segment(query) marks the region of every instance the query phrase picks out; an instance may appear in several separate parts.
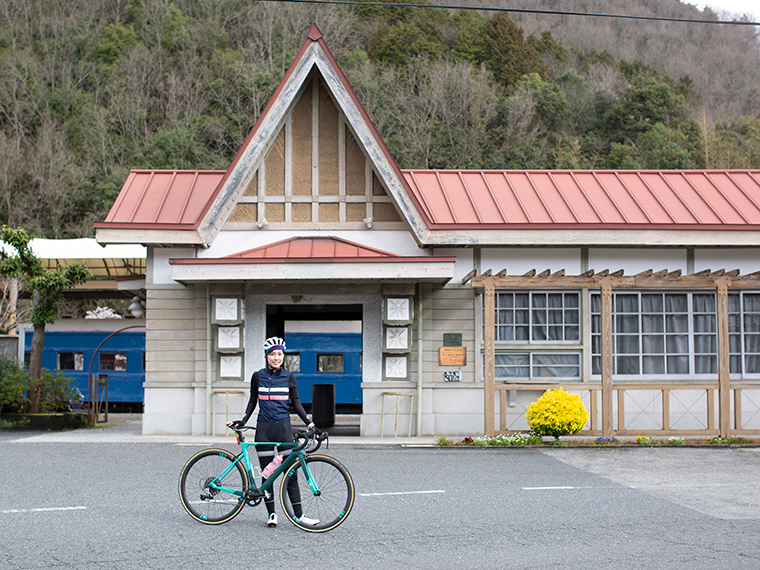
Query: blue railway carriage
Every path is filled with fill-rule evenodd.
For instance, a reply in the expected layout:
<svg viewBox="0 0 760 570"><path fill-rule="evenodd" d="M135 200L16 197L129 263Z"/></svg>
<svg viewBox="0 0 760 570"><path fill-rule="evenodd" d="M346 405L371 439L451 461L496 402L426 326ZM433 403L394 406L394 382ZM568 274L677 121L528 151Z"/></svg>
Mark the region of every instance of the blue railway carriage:
<svg viewBox="0 0 760 570"><path fill-rule="evenodd" d="M107 377L109 408L118 411L141 411L144 400L145 362L145 328L133 328L119 332L123 328L143 324L142 320L83 320L60 320L46 328L42 367L54 372L58 370L73 379L72 385L79 389L87 402L88 396L88 374L92 362L92 380ZM28 365L33 333L31 327L24 330L25 361ZM105 340L112 332L116 334ZM102 388L100 400L104 399ZM100 349L95 353L101 343Z"/></svg>

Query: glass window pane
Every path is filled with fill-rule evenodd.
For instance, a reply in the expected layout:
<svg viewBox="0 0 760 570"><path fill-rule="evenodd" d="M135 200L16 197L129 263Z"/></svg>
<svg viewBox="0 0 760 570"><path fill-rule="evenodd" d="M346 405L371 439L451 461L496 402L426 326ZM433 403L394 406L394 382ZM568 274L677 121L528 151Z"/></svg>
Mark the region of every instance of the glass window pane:
<svg viewBox="0 0 760 570"><path fill-rule="evenodd" d="M616 373L622 375L639 374L639 356L619 356L615 359L616 367Z"/></svg>
<svg viewBox="0 0 760 570"><path fill-rule="evenodd" d="M760 331L760 314L745 314L743 319L744 325L744 332L756 332Z"/></svg>
<svg viewBox="0 0 760 570"><path fill-rule="evenodd" d="M744 306L744 311L747 312L756 313L760 312L760 294L745 293L743 296Z"/></svg>
<svg viewBox="0 0 760 570"><path fill-rule="evenodd" d="M621 335L615 337L616 354L639 354L639 336Z"/></svg>
<svg viewBox="0 0 760 570"><path fill-rule="evenodd" d="M80 352L59 352L57 355L57 368L61 370L83 371L84 367L84 355Z"/></svg>
<svg viewBox="0 0 760 570"><path fill-rule="evenodd" d="M717 356L695 356L695 374L717 374Z"/></svg>
<svg viewBox="0 0 760 570"><path fill-rule="evenodd" d="M664 340L662 336L658 335L644 335L642 338L642 346L644 354L662 354L664 351Z"/></svg>
<svg viewBox="0 0 760 570"><path fill-rule="evenodd" d="M702 312L713 313L716 311L715 302L715 294L693 294L693 310L696 312Z"/></svg>
<svg viewBox="0 0 760 570"><path fill-rule="evenodd" d="M682 313L687 312L688 308L687 294L667 294L665 297L665 313Z"/></svg>
<svg viewBox="0 0 760 570"><path fill-rule="evenodd" d="M745 357L745 367L744 374L755 374L760 373L760 355L749 355Z"/></svg>
<svg viewBox="0 0 760 570"><path fill-rule="evenodd" d="M671 333L674 332L688 332L688 319L686 315L666 315L666 331Z"/></svg>
<svg viewBox="0 0 760 570"><path fill-rule="evenodd" d="M526 341L529 339L528 326L519 326L515 328L515 340L522 341Z"/></svg>
<svg viewBox="0 0 760 570"><path fill-rule="evenodd" d="M283 368L292 372L301 372L300 362L301 364L301 357L300 353L287 353L284 355Z"/></svg>
<svg viewBox="0 0 760 570"><path fill-rule="evenodd" d="M630 295L616 294L614 302L614 310L618 313L638 313L638 295Z"/></svg>
<svg viewBox="0 0 760 570"><path fill-rule="evenodd" d="M642 332L649 333L664 332L664 321L662 315L642 315Z"/></svg>
<svg viewBox="0 0 760 570"><path fill-rule="evenodd" d="M579 326L568 326L565 330L565 340L572 341L579 341Z"/></svg>
<svg viewBox="0 0 760 570"><path fill-rule="evenodd" d="M668 356L666 361L667 367L667 374L688 374L689 371L688 366L688 356Z"/></svg>
<svg viewBox="0 0 760 570"><path fill-rule="evenodd" d="M643 356L643 374L664 374L664 356Z"/></svg>
<svg viewBox="0 0 760 570"><path fill-rule="evenodd" d="M659 313L663 312L663 299L661 294L654 295L648 294L650 295L642 295L642 312L647 313Z"/></svg>
<svg viewBox="0 0 760 570"><path fill-rule="evenodd" d="M689 345L688 344L688 336L684 335L666 335L666 349L668 354L688 354Z"/></svg>
<svg viewBox="0 0 760 570"><path fill-rule="evenodd" d="M578 293L564 293L564 304L565 308L579 308L579 297L580 297Z"/></svg>
<svg viewBox="0 0 760 570"><path fill-rule="evenodd" d="M341 373L344 372L344 354L317 354L317 372Z"/></svg>
<svg viewBox="0 0 760 570"><path fill-rule="evenodd" d="M694 332L716 332L716 315L695 315L693 319L694 327Z"/></svg>
<svg viewBox="0 0 760 570"><path fill-rule="evenodd" d="M99 371L127 371L127 357L126 353L100 353L99 360Z"/></svg>
<svg viewBox="0 0 760 570"><path fill-rule="evenodd" d="M638 316L619 316L619 315L615 317L616 325L616 332L621 333L634 333L639 331L638 322Z"/></svg>

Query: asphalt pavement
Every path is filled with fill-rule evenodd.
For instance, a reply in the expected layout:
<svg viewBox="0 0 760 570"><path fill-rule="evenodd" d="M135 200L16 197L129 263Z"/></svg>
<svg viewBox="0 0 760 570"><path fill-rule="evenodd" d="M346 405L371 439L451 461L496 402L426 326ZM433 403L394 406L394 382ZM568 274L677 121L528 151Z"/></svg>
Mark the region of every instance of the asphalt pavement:
<svg viewBox="0 0 760 570"><path fill-rule="evenodd" d="M141 436L139 415L104 427L57 433L0 432L0 568L14 570L37 568L113 569L256 568L303 567L311 570L343 568L423 569L500 568L622 568L712 570L760 567L760 448L687 448L675 446L612 448L437 448L430 440L333 438L327 451L351 471L357 490L355 507L343 525L325 534L301 532L281 516L277 529L267 528L263 506L247 508L231 522L217 526L200 525L184 512L177 496L178 475L186 459L205 446L237 447L232 437Z"/></svg>

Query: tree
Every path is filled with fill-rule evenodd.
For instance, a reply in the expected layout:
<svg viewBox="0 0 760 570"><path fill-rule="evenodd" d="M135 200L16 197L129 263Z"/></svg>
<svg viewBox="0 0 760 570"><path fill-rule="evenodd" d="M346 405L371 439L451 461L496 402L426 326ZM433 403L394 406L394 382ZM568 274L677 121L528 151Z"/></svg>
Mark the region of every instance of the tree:
<svg viewBox="0 0 760 570"><path fill-rule="evenodd" d="M488 69L493 73L496 80L507 86L513 85L519 81L522 76L532 73L546 75L546 70L540 59L540 55L537 49L525 41L523 30L510 19L502 14L497 14L488 23L486 27L486 42L488 54L488 58L485 63Z"/></svg>
<svg viewBox="0 0 760 570"><path fill-rule="evenodd" d="M28 394L31 413L40 413L45 396L42 375L42 355L44 347L45 330L46 324L55 322L58 315L58 306L63 297L64 290L86 282L92 275L84 263L60 267L48 272L44 269L40 260L33 252L30 244L32 237L26 230L20 228L14 229L4 224L0 232L0 241L10 246L14 250L10 253L4 249L0 252L0 276L10 279L23 279L23 289L32 294L33 304L31 318L34 328L29 366L30 382Z"/></svg>

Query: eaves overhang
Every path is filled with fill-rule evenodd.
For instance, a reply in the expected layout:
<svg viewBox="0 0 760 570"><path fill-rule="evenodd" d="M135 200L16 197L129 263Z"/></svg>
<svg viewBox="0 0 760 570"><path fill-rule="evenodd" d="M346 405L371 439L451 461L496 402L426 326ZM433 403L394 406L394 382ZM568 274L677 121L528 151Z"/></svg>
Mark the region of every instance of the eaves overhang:
<svg viewBox="0 0 760 570"><path fill-rule="evenodd" d="M446 283L454 276L455 257L406 257L387 259L345 258L341 259L289 258L278 258L239 260L232 260L224 258L212 259L170 259L172 279L181 283L202 282L248 281L267 282L325 282L402 281Z"/></svg>

